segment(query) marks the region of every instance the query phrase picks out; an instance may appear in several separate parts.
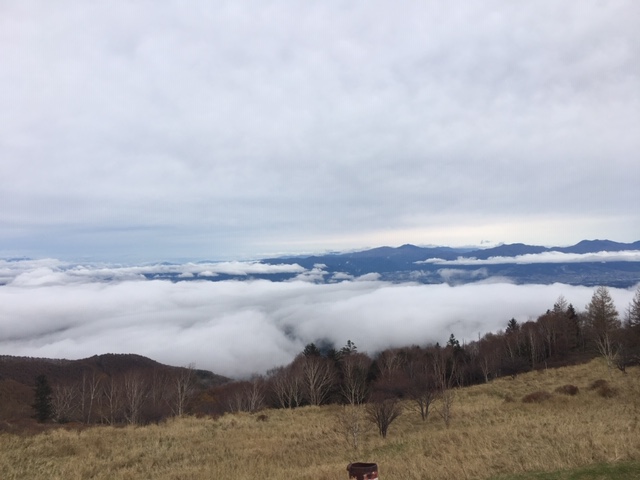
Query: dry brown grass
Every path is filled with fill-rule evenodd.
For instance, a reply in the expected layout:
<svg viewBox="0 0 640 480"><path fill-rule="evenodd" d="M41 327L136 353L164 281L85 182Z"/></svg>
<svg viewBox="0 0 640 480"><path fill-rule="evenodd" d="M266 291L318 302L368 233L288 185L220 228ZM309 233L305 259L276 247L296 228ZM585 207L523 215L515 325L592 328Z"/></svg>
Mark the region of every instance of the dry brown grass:
<svg viewBox="0 0 640 480"><path fill-rule="evenodd" d="M458 391L449 430L436 415L424 423L417 413L408 410L391 425L387 439L383 441L373 429L363 435L359 450L351 448L338 428L339 406L317 407L260 412L268 417L266 421L257 421L258 415L239 414L213 419L182 418L162 425L123 428L99 427L78 431L58 429L30 436L0 433L0 462L3 479L197 479L347 479L346 465L351 461L378 462L381 479L484 479L500 474L564 469L601 462L640 460L640 438L638 427L640 412L640 369L630 369L627 375L617 372L607 383L619 393L608 399L587 387L607 373L607 366L599 360L585 365L528 374ZM555 394L546 402L529 404L505 401L538 391L552 391L566 384L577 385L583 392L575 396Z"/></svg>

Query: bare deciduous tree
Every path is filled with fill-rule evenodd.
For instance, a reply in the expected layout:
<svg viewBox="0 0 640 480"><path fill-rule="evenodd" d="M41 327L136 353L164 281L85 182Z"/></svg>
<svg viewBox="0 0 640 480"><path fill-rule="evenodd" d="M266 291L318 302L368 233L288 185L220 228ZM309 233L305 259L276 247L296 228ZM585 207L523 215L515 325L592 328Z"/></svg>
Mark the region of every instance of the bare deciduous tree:
<svg viewBox="0 0 640 480"><path fill-rule="evenodd" d="M434 375L428 373L423 371L416 374L410 379L409 394L413 404L420 414L423 421L427 421L431 406L437 398L439 391Z"/></svg>
<svg viewBox="0 0 640 480"><path fill-rule="evenodd" d="M254 376L248 381L237 382L228 386L226 390L225 396L227 404L227 408L232 412L254 412L264 408L265 390L265 382L263 378L259 376Z"/></svg>
<svg viewBox="0 0 640 480"><path fill-rule="evenodd" d="M125 374L123 378L124 410L125 420L130 424L137 424L141 422L141 415L144 403L148 395L148 384L145 378L140 372L132 371Z"/></svg>
<svg viewBox="0 0 640 480"><path fill-rule="evenodd" d="M278 367L268 372L269 380L269 384L278 406L282 408L293 408L297 407L301 404L303 396L303 384L301 370L299 362L295 362L285 367Z"/></svg>
<svg viewBox="0 0 640 480"><path fill-rule="evenodd" d="M356 405L364 402L368 394L367 375L371 364L371 360L367 355L359 353L352 353L341 358L340 363L342 378L340 389L343 398L351 405Z"/></svg>
<svg viewBox="0 0 640 480"><path fill-rule="evenodd" d="M434 356L434 360L433 365L436 384L438 387L440 404L438 412L443 419L447 428L449 427L452 416L452 406L454 401L455 395L453 388L457 365L454 356L449 348L445 349L440 349Z"/></svg>
<svg viewBox="0 0 640 480"><path fill-rule="evenodd" d="M123 398L121 380L111 375L103 384L102 389L102 394L100 398L100 406L103 422L113 425L117 422L122 414Z"/></svg>
<svg viewBox="0 0 640 480"><path fill-rule="evenodd" d="M390 349L383 351L377 359L377 364L380 371L382 377L386 379L392 378L402 367L402 359L399 353L399 349Z"/></svg>
<svg viewBox="0 0 640 480"><path fill-rule="evenodd" d="M51 405L52 403L53 418L56 422L63 423L71 420L76 406L76 402L78 395L78 391L75 385L55 385L52 390Z"/></svg>
<svg viewBox="0 0 640 480"><path fill-rule="evenodd" d="M175 416L180 416L184 415L187 402L194 392L195 382L195 364L190 364L189 366L181 369L176 372L173 381L174 390L172 410Z"/></svg>
<svg viewBox="0 0 640 480"><path fill-rule="evenodd" d="M154 368L148 378L149 386L148 397L148 401L153 409L156 411L162 410L165 406L173 407L176 390L173 380L175 378L164 368Z"/></svg>
<svg viewBox="0 0 640 480"><path fill-rule="evenodd" d="M528 321L521 326L521 332L524 337L529 354L532 369L535 368L541 353L541 339L538 324L532 321Z"/></svg>
<svg viewBox="0 0 640 480"><path fill-rule="evenodd" d="M500 360L503 350L503 346L501 342L501 338L492 334L487 334L483 339L479 341L477 358L476 359L483 375L486 384L490 381L490 379L498 375Z"/></svg>
<svg viewBox="0 0 640 480"><path fill-rule="evenodd" d="M269 389L273 395L277 406L281 408L293 408L293 406L288 395L287 382L288 367L280 366L269 370L267 374Z"/></svg>
<svg viewBox="0 0 640 480"><path fill-rule="evenodd" d="M246 408L245 405L243 387L241 384L237 383L229 386L226 390L225 395L226 401L226 405L227 409L231 412L238 412L245 411Z"/></svg>
<svg viewBox="0 0 640 480"><path fill-rule="evenodd" d="M351 448L355 450L359 449L361 437L371 429L372 423L367 421L366 412L362 405L345 405L337 412L336 417L337 431L342 435Z"/></svg>
<svg viewBox="0 0 640 480"><path fill-rule="evenodd" d="M92 416L94 412L94 406L98 401L101 391L101 385L102 377L94 371L89 374L85 371L83 374L78 386L79 393L80 415L82 421L88 424L92 422Z"/></svg>
<svg viewBox="0 0 640 480"><path fill-rule="evenodd" d="M455 396L455 391L451 388L447 388L449 389L441 390L439 398L441 403L438 412L444 422L446 427L449 428L452 416L452 406L454 402Z"/></svg>
<svg viewBox="0 0 640 480"><path fill-rule="evenodd" d="M302 375L306 397L311 405L321 405L327 400L331 388L335 379L333 364L328 359L316 356L307 356L302 358Z"/></svg>
<svg viewBox="0 0 640 480"><path fill-rule="evenodd" d="M245 410L251 412L256 412L264 407L265 389L265 384L264 380L261 376L255 375L250 380L245 386L243 393L245 400Z"/></svg>
<svg viewBox="0 0 640 480"><path fill-rule="evenodd" d="M402 414L402 408L398 399L394 397L376 396L366 405L366 413L371 422L377 426L380 435L384 438L386 438L389 426Z"/></svg>

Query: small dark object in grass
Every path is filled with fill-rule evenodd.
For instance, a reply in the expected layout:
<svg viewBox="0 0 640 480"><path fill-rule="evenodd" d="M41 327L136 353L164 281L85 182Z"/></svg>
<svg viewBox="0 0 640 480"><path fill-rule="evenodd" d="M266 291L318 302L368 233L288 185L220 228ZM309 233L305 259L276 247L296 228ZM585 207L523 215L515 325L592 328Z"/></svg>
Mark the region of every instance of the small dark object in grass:
<svg viewBox="0 0 640 480"><path fill-rule="evenodd" d="M594 381L589 385L588 389L591 390L597 390L604 386L608 386L608 382L603 379L599 379Z"/></svg>
<svg viewBox="0 0 640 480"><path fill-rule="evenodd" d="M578 394L579 393L579 389L578 387L573 385L568 384L556 388L554 392L559 393L565 395L574 396Z"/></svg>
<svg viewBox="0 0 640 480"><path fill-rule="evenodd" d="M522 403L540 403L549 399L552 397L551 393L544 391L538 391L525 395L522 399Z"/></svg>
<svg viewBox="0 0 640 480"><path fill-rule="evenodd" d="M268 416L265 414L261 414L256 417L257 422L258 421L265 422L268 420Z"/></svg>
<svg viewBox="0 0 640 480"><path fill-rule="evenodd" d="M599 395L604 398L610 398L614 397L618 394L618 390L610 385L606 380L600 379L591 383L588 390L596 390Z"/></svg>
<svg viewBox="0 0 640 480"><path fill-rule="evenodd" d="M611 398L617 396L618 392L618 390L608 384L604 384L606 385L601 386L597 391L600 396L604 398Z"/></svg>

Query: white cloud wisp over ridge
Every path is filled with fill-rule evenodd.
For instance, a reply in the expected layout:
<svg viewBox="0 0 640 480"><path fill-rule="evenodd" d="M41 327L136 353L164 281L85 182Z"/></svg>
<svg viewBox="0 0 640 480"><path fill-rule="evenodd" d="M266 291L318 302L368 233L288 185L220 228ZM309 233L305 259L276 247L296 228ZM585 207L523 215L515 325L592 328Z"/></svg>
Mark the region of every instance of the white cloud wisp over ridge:
<svg viewBox="0 0 640 480"><path fill-rule="evenodd" d="M28 281L19 281L20 275L14 277L14 281L0 287L0 354L57 358L82 358L102 353L137 353L174 366L195 362L197 367L234 377L248 376L291 361L309 341L327 340L341 347L349 338L363 351L374 353L388 347L446 341L451 332L461 340L475 340L480 334L503 329L510 318L525 321L544 313L562 295L581 311L593 295L593 288L562 285L515 285L507 283L479 283L453 287L448 285L392 284L375 280L345 281L337 283L319 284L306 281L274 282L266 280L213 282L202 280L179 282L127 278L106 280L97 269L94 276L72 277L59 272L55 282L49 279L52 272L33 264ZM611 293L620 313L624 312L635 291L611 288Z"/></svg>
<svg viewBox="0 0 640 480"><path fill-rule="evenodd" d="M487 259L467 258L461 257L455 260L447 260L435 258L414 262L418 264L455 265L488 265L511 264L562 263L612 262L640 262L640 251L634 250L612 252L606 251L584 254L568 253L553 251L536 254L529 254L519 255L512 257L491 257Z"/></svg>

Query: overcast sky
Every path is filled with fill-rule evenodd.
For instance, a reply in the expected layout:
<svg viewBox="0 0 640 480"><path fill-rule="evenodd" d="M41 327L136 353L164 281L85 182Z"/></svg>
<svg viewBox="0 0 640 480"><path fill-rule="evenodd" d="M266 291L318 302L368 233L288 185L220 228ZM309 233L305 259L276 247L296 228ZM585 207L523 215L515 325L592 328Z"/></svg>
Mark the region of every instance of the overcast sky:
<svg viewBox="0 0 640 480"><path fill-rule="evenodd" d="M605 238L628 242L640 239L640 3L634 0L516 2L505 0L458 2L368 1L119 1L111 2L2 0L0 10L0 255L127 261L178 259L235 260L277 254L404 244L478 245L482 242L569 245L584 239Z"/></svg>

